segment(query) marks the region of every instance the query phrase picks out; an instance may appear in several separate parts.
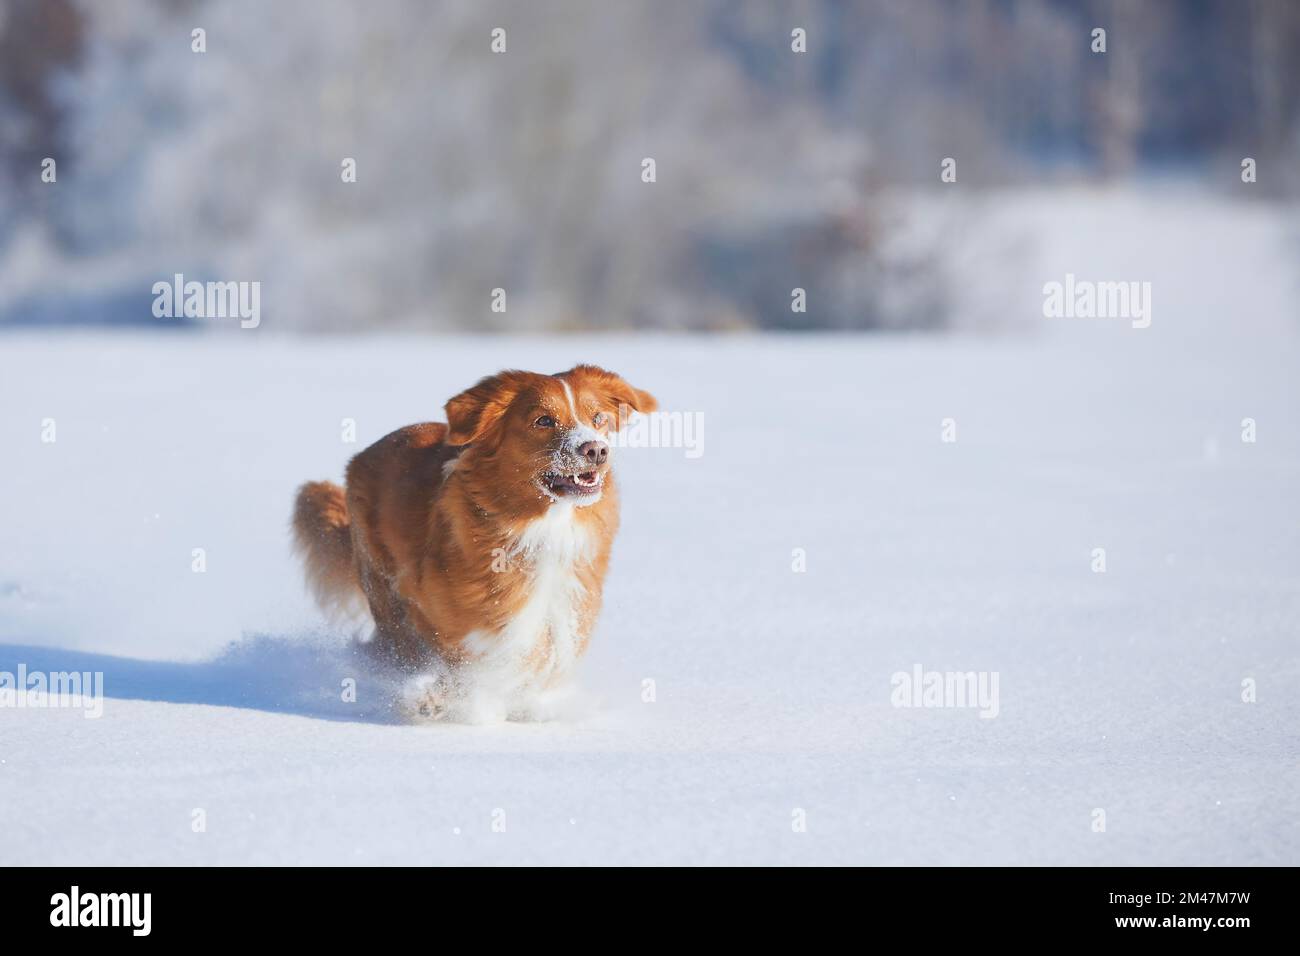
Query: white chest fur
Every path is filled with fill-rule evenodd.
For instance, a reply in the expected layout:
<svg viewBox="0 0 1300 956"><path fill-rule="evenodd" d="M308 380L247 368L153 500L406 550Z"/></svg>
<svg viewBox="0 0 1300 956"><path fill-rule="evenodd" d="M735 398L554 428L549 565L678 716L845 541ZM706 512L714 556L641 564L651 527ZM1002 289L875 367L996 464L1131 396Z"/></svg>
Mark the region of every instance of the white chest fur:
<svg viewBox="0 0 1300 956"><path fill-rule="evenodd" d="M518 687L548 683L568 672L576 662L581 635L580 611L585 591L577 570L592 559L591 537L577 518L573 504L555 501L544 516L526 525L508 549L508 568L500 573L527 575L527 599L505 626L495 633L473 632L465 643L484 679Z"/></svg>

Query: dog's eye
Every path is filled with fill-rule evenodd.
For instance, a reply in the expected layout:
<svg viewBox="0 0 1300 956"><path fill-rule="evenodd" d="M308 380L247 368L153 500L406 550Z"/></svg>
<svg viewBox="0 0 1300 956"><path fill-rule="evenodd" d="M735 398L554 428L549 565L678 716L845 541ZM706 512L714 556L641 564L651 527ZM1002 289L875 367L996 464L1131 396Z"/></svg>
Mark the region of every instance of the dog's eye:
<svg viewBox="0 0 1300 956"><path fill-rule="evenodd" d="M607 416L602 412L596 414L593 420L593 425L598 428L603 426L607 420Z"/></svg>
<svg viewBox="0 0 1300 956"><path fill-rule="evenodd" d="M556 420L550 416L544 415L535 420L535 426L545 428L555 428L558 424Z"/></svg>

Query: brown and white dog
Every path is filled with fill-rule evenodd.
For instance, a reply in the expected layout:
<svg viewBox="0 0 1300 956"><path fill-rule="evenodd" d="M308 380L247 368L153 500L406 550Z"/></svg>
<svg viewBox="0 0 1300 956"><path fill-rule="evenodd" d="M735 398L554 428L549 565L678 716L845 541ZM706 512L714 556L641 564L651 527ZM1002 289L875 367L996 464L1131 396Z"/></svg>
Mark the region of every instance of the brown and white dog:
<svg viewBox="0 0 1300 956"><path fill-rule="evenodd" d="M619 512L608 437L629 410L649 413L658 405L653 397L603 369L582 364L556 376L511 370L486 378L446 403L447 424L425 423L398 429L355 456L347 466L346 490L328 482L307 482L298 492L293 523L296 546L304 558L309 583L323 608L340 607L364 596L375 624L374 650L419 675L404 695L406 707L423 716L477 720L546 715L548 700L565 689L570 672L587 647L598 610Z"/></svg>

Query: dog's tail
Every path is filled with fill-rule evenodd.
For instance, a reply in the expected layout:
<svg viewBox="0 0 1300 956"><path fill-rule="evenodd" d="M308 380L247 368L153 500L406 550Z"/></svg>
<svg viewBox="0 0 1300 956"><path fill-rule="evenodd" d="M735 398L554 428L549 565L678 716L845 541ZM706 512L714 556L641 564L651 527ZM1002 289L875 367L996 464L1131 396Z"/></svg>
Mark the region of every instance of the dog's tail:
<svg viewBox="0 0 1300 956"><path fill-rule="evenodd" d="M292 522L295 549L304 562L308 585L321 609L331 613L347 613L365 604L354 561L350 521L344 490L336 484L323 482L307 482L298 489Z"/></svg>

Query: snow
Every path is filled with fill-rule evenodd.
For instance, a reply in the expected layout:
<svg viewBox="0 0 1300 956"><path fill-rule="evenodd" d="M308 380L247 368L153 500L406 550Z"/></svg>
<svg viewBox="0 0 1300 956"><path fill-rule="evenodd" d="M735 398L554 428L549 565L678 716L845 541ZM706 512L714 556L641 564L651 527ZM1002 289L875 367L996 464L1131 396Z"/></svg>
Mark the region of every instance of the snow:
<svg viewBox="0 0 1300 956"><path fill-rule="evenodd" d="M200 334L14 334L0 338L0 501L0 671L104 671L106 701L98 720L71 708L0 708L0 864L469 863L1300 864L1300 521L1300 342L1295 313L1294 233L1270 208L1082 195L1067 204L1030 196L995 211L1036 237L1000 284L1032 332L994 337L665 336L303 339L277 335L272 314L258 331ZM508 366L558 371L582 360L609 366L674 410L703 414L703 455L672 448L618 448L624 515L578 714L560 721L481 726L400 724L391 713L392 683L348 652L348 629L326 623L311 605L286 534L292 491L303 479L340 477L347 457L396 426L440 417L443 400L484 373ZM1153 323L1043 319L1032 312L1042 285L1065 276L1153 282ZM925 670L998 672L999 713L891 706L892 674ZM1242 442L1242 418L1257 421L1258 441ZM955 419L957 441L940 441L943 419ZM1093 573L1093 548L1106 549L1106 573ZM356 444L340 440L345 418L356 420ZM341 699L344 679L357 680L357 702ZM807 571L792 572L793 549L805 549ZM57 441L41 442L44 419L54 419ZM205 550L206 572L192 571L194 548ZM1245 679L1256 681L1257 701L1242 701Z"/></svg>

